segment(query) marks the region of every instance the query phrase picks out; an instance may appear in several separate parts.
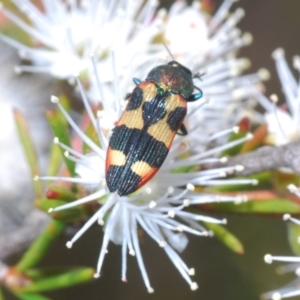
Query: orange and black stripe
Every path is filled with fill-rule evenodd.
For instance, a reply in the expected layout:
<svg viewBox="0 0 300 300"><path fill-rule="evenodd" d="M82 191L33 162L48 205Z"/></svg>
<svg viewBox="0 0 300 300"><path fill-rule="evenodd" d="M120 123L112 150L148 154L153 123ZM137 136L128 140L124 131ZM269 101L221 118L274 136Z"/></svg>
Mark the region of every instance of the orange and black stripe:
<svg viewBox="0 0 300 300"><path fill-rule="evenodd" d="M106 166L106 181L110 192L116 192L121 196L132 193L142 186L152 178L162 165L168 153L175 135L182 124L187 111L187 99L179 92L174 93L173 85L180 80L182 81L182 74L174 74L174 66L172 65L173 71L165 70L166 66L161 66L163 76L159 77L160 68L158 66L155 74L158 78L154 80L151 79L153 70L149 73L150 79L143 82L139 82L129 97L128 103L111 136L107 153ZM190 101L194 101L197 96L191 94L192 88L188 85L192 79L188 78L186 85L189 88L187 96L192 97ZM181 88L176 86L177 89Z"/></svg>

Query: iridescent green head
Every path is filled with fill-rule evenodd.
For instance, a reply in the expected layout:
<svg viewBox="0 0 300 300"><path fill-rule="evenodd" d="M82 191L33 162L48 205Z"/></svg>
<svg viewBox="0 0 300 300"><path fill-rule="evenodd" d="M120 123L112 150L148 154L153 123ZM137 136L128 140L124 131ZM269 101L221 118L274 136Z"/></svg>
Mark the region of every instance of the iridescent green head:
<svg viewBox="0 0 300 300"><path fill-rule="evenodd" d="M191 71L187 68L175 61L172 61L167 64L158 66L151 70L146 79L146 81L150 81L154 83L162 90L166 92L171 92L175 94L179 94L183 96L183 97L187 99L192 95L194 88Z"/></svg>

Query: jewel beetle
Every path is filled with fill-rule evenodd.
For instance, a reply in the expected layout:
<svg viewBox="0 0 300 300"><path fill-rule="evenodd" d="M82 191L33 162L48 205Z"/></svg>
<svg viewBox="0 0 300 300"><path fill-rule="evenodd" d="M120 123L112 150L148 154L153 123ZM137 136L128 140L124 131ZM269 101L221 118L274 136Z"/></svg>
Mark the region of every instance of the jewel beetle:
<svg viewBox="0 0 300 300"><path fill-rule="evenodd" d="M145 81L141 81L135 78L133 80L136 85L131 94L127 94L126 99L128 103L122 115L116 124L109 142L106 159L106 180L107 186L110 192L115 192L121 196L131 194L141 187L151 179L159 169L165 160L173 140L176 133L186 136L187 132L183 122L187 112L187 102L195 101L202 97L202 91L193 85L193 76L191 71L174 60L166 64L157 66L150 71ZM195 88L200 92L193 94Z"/></svg>

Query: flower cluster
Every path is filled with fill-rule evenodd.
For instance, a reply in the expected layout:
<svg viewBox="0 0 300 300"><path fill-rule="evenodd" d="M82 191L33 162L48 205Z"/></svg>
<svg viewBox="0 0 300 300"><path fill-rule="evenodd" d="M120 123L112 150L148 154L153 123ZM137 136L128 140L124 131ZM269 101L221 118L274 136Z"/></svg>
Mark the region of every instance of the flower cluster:
<svg viewBox="0 0 300 300"><path fill-rule="evenodd" d="M259 101L266 110L265 116L265 120L268 126L269 135L268 140L272 145L280 146L296 140L300 137L300 103L299 84L292 73L284 56L284 49L279 48L273 52L273 57L275 61L278 74L285 97L285 104L281 107L275 106L279 98L275 95L271 95L271 101L261 94L257 97ZM294 66L296 70L300 71L300 58L296 55L294 58Z"/></svg>
<svg viewBox="0 0 300 300"><path fill-rule="evenodd" d="M24 65L16 67L16 72L46 72L57 78L67 79L83 72L89 72L89 54L93 53L101 63L101 69L106 75L103 80L112 79L110 55L112 48L120 59L120 70L134 60L137 65L146 60L145 56L137 54L146 54L146 49L157 30L157 20L154 15L158 4L156 0L147 2L130 0L131 1L63 1L59 0L51 1L42 1L42 8L27 0L11 0L19 10L18 15L2 5L1 9L3 13L33 39L33 45L30 47L16 40L6 36L0 36L3 40L19 50L20 57L31 62L32 66ZM29 18L30 24L24 21Z"/></svg>
<svg viewBox="0 0 300 300"><path fill-rule="evenodd" d="M243 170L242 165L212 169L200 167L207 163L227 161L225 157L219 157L221 152L251 138L250 134L236 141L223 143L232 132L237 132L238 128L234 126L247 108L253 104L246 101L256 93L255 85L267 77L264 71L244 76L238 76L249 64L248 59L237 59L235 53L241 47L251 42L251 36L240 32L236 26L245 13L240 8L228 17L233 0L225 0L213 18L203 11L199 1L188 7L183 0L173 4L168 14L163 9L156 13L157 1L77 1L43 1L42 11L29 1L12 0L13 2L30 21L30 26L13 12L2 7L2 11L33 39L33 46L29 47L11 38L1 35L2 39L18 49L21 57L30 61L32 65L22 65L15 68L19 72L46 72L55 77L69 79L75 74L87 73L89 98L100 100L103 108L94 116L80 81L77 81L86 109L98 135L100 147L85 134L70 117L55 96L50 99L57 104L73 129L90 149L90 153L82 154L63 144L55 137L54 142L64 148L69 159L75 162L78 177L35 177L35 179L66 181L85 185L92 193L74 202L49 210L58 211L91 201L98 201L101 207L67 244L69 248L93 224L97 222L104 227L104 235L95 277L100 275L109 240L122 246L122 280L126 280L127 253L135 255L146 286L149 292L153 291L142 258L137 231L139 226L163 248L180 273L194 291L198 285L190 279L195 271L183 262L178 253L186 248L188 241L186 233L204 236L211 235L198 221L224 223L224 221L190 212L188 207L213 202L241 202L247 199L243 196L219 196L213 193L198 192L196 187L229 184L257 184L255 179L225 179L226 175ZM191 104L186 120L189 136L176 138L165 162L154 178L134 194L122 197L109 193L105 183L105 158L110 133L125 104L121 97L132 89L131 77L145 78L145 74L155 65L166 61L167 53L162 45L153 43L158 37L170 48L173 58L190 67L193 73L203 74L203 82L194 82L204 91L205 99ZM178 23L183 28L189 28L188 34L178 36ZM229 118L218 118L225 113ZM210 105L203 106L210 99ZM95 76L90 75L94 69Z"/></svg>
<svg viewBox="0 0 300 300"><path fill-rule="evenodd" d="M264 117L268 128L268 134L267 141L275 146L281 146L297 140L300 136L299 125L300 127L300 104L299 83L294 77L285 58L283 49L279 48L273 52L273 57L275 61L278 74L281 84L282 90L285 96L285 103L280 107L277 106L278 99L277 95L271 95L269 100L263 94L258 94L257 98L261 105L265 108L266 112ZM261 295L265 299L279 300L300 295L299 283L299 279L295 280L282 288ZM294 272L299 277L299 266L300 258L296 256L273 256L268 253L265 257L266 264L275 261L288 262L292 263L279 269L281 273L290 272ZM299 189L293 183L287 186L289 191L299 197L300 197ZM282 217L286 221L288 220L296 224L300 225L300 221L286 214ZM296 70L300 71L300 61L298 56L294 56L294 66ZM291 170L285 168L281 168L282 171L291 173Z"/></svg>
<svg viewBox="0 0 300 300"><path fill-rule="evenodd" d="M243 170L243 166L236 166L211 169L204 169L198 166L213 162L225 162L226 158L218 158L219 154L224 150L243 142L251 138L251 133L245 137L214 148L207 147L210 143L233 132L237 132L238 128L234 127L212 135L208 137L197 130L198 126L198 119L189 114L186 119L188 126L189 136L176 138L166 160L154 178L149 181L146 185L131 195L121 197L116 194L110 194L105 183L105 162L107 146L112 124L119 118L118 107L124 103L114 103L114 98L108 98L104 94L103 103L104 110L99 111L95 117L79 80L77 80L88 115L97 132L101 148L94 142L76 125L55 96L51 96L51 101L57 105L64 115L71 126L91 151L84 155L63 144L56 137L54 142L60 145L66 152L67 157L77 163L76 172L80 176L76 178L62 177L38 177L34 179L69 181L67 182L81 183L94 192L89 195L71 203L51 209L50 212L70 208L91 201L98 200L101 207L67 244L68 248L93 224L97 222L104 227L104 235L95 277L100 275L109 240L122 246L122 280L126 281L126 271L127 251L132 255L136 255L139 267L146 286L149 292L153 291L143 262L138 239L137 228L140 227L164 249L166 253L193 290L197 289L197 284L191 280L190 276L194 274L194 269L188 268L176 251L180 252L184 250L188 242L185 232L201 236L208 236L209 232L197 221L220 223L227 222L187 211L188 207L213 202L235 202L239 203L247 199L243 196L220 196L209 192L198 193L194 186L209 186L229 184L257 184L256 180L248 179L224 179L229 174ZM107 122L105 116L115 116L115 119ZM103 90L100 81L99 91ZM105 111L106 106L109 110ZM108 213L108 217L104 220Z"/></svg>
<svg viewBox="0 0 300 300"><path fill-rule="evenodd" d="M279 300L296 296L300 296L299 282L300 282L298 277L297 279L290 283L285 286L273 291L268 292L261 296L265 299ZM299 278L300 274L300 257L296 256L273 256L268 253L265 257L265 263L271 264L273 261L288 262L289 264L285 266L281 266L279 270L281 272L279 273L294 272ZM300 221L292 217L288 214L285 214L282 218L286 221L290 221L300 226ZM299 190L294 186L290 184L289 189L298 196L300 196Z"/></svg>
<svg viewBox="0 0 300 300"><path fill-rule="evenodd" d="M225 0L213 17L204 11L201 1L195 1L192 6L188 6L185 1L176 1L167 13L165 9L155 10L158 3L154 0L144 2L140 0L122 1L69 1L55 0L50 2L42 1L42 8L36 7L31 1L11 0L20 11L18 15L2 6L2 12L33 39L33 45L27 46L12 38L1 34L1 39L18 49L21 58L31 62L31 65L26 64L15 67L17 72L46 72L57 78L69 79L78 73L87 83L90 99L98 101L97 87L90 62L91 53L100 71L101 82L106 83L103 87L110 93L114 78L118 77L118 91L125 94L132 90L131 77L145 78L146 72L158 64L170 59L162 43L167 44L174 58L191 69L193 73L204 74L205 81L195 83L205 90L205 97L211 102L197 116L204 119L203 126L212 133L226 127L232 126L256 104L248 99L254 97L256 89L252 87L269 77L264 69L255 74L239 76L251 64L247 58L236 58L236 51L252 42L250 33L242 33L236 26L245 13L239 7L233 14L228 13L235 0ZM20 13L30 21L30 26L20 17ZM219 114L226 114L226 118L215 117ZM208 125L207 120L213 120Z"/></svg>
<svg viewBox="0 0 300 300"><path fill-rule="evenodd" d="M299 125L300 127L300 104L299 83L295 78L285 58L285 54L283 49L279 48L274 51L272 55L275 62L282 89L285 96L285 103L279 107L277 106L278 96L274 94L270 96L270 100L262 94L258 93L256 98L266 111L264 115L264 119L267 125L268 131L267 142L275 146L281 146L297 140L300 136ZM262 299L267 299L278 300L292 297L300 295L299 283L299 279L297 279L287 285L278 289L266 293L262 295ZM299 277L299 267L300 258L296 256L273 256L268 253L265 257L265 262L270 264L274 261L289 262L290 264L279 268L280 273L293 272ZM293 183L287 186L289 191L299 197L300 197L299 189ZM286 214L282 217L286 221L288 220L296 224L300 225L300 221ZM296 70L300 71L300 61L298 56L294 56L294 66ZM286 168L281 168L280 170L286 172L291 173L291 170Z"/></svg>
<svg viewBox="0 0 300 300"><path fill-rule="evenodd" d="M71 83L75 73L84 81L85 91L79 77L75 79L91 123L97 133L98 141L92 140L73 120L61 104L58 97L52 96L51 101L56 104L72 128L90 150L82 153L64 144L56 136L53 141L64 149L68 159L76 163L77 177L35 177L35 180L54 180L82 184L89 193L76 201L49 209L49 213L66 209L93 201L100 207L67 244L69 248L96 222L103 227L104 234L95 277L100 276L109 241L122 246L122 280L126 281L128 253L136 257L147 291L154 292L142 257L138 233L139 228L149 235L164 250L179 272L193 290L197 290L197 283L192 280L195 270L187 266L178 253L182 252L188 244L187 233L199 236L210 236L211 232L198 222L226 223L225 219L220 220L195 212L201 204L224 202L240 203L248 199L244 196L218 195L210 186L237 184L257 184L255 179L234 179L225 177L243 170L241 165L207 168L208 164L215 163L221 165L228 159L220 155L223 151L249 140L251 135L229 142L229 136L240 129L234 125L244 116L249 114L256 102L252 100L257 96L261 81L268 78L268 73L263 69L254 74L240 75L250 64L248 59L236 57L236 51L252 42L250 33L242 33L236 26L245 12L239 8L229 15L234 0L225 0L214 16L210 16L203 8L200 1L196 1L190 6L184 1L175 1L168 13L163 9L157 11L158 2L137 0L123 1L80 1L64 0L42 1L42 9L28 0L11 0L20 11L16 13L2 6L3 13L32 38L32 45L28 46L10 37L1 35L1 39L19 50L20 57L32 65L24 64L16 67L17 72L44 72L60 79L68 79ZM133 89L132 77L137 77L143 80L153 67L165 63L172 58L189 68L193 72L195 88L202 88L204 99L190 103L185 121L189 134L184 137L176 137L164 163L156 175L139 190L128 196L121 196L109 192L105 180L105 162L110 135L126 104L122 97ZM101 109L95 115L88 100L101 103ZM168 54L163 44L170 49ZM29 25L24 19L29 19Z"/></svg>

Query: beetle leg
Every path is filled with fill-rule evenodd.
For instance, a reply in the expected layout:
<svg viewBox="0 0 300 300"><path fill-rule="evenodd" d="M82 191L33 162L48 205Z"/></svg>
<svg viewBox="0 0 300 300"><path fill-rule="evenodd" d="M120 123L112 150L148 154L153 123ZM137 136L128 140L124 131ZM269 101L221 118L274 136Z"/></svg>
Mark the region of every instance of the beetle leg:
<svg viewBox="0 0 300 300"><path fill-rule="evenodd" d="M180 127L177 132L178 135L183 136L187 135L188 133L186 128L184 124L182 123Z"/></svg>
<svg viewBox="0 0 300 300"><path fill-rule="evenodd" d="M127 100L131 97L131 93L127 93L125 96L125 100Z"/></svg>
<svg viewBox="0 0 300 300"><path fill-rule="evenodd" d="M201 93L203 92L198 92L200 93L192 94L187 100L188 102L192 102L197 100L201 98L203 94Z"/></svg>
<svg viewBox="0 0 300 300"><path fill-rule="evenodd" d="M137 85L139 85L141 82L142 81L136 78L133 78L133 82Z"/></svg>

